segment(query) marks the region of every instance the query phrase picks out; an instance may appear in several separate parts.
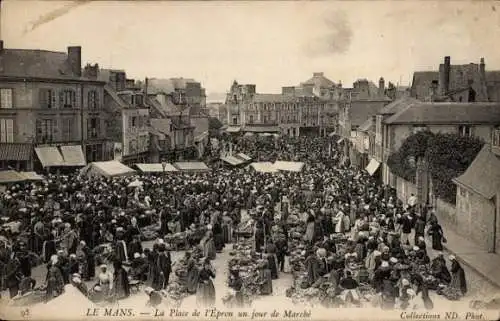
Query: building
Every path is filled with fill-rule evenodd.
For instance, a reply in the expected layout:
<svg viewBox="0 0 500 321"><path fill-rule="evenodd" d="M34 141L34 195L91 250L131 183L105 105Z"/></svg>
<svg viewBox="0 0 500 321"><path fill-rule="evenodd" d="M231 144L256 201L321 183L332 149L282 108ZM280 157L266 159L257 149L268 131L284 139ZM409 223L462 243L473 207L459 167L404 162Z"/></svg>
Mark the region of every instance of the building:
<svg viewBox="0 0 500 321"><path fill-rule="evenodd" d="M314 86L308 84L297 87L282 87L282 94L265 94L256 92L256 84L238 84L235 80L228 94L226 100L228 132L275 133L292 136L307 135L325 135L334 130L337 122L337 103L315 95ZM317 79L319 74L315 74Z"/></svg>
<svg viewBox="0 0 500 321"><path fill-rule="evenodd" d="M218 119L222 124L226 125L228 120L227 113L227 109L224 103L212 102L213 103L208 103L207 106L208 112L210 117Z"/></svg>
<svg viewBox="0 0 500 321"><path fill-rule="evenodd" d="M426 130L436 133L457 133L461 135L475 136L482 139L487 144L492 143L493 134L500 124L500 103L480 102L472 103L422 102L408 99L400 102L401 106L393 105L392 110L400 110L389 116L391 110L386 111L387 115L377 115L376 134L376 159L383 161L382 175L384 183L395 186L395 177L390 171L386 164L388 156L399 149L405 139L409 136L419 131Z"/></svg>
<svg viewBox="0 0 500 321"><path fill-rule="evenodd" d="M456 211L452 221L458 232L465 237L474 241L484 249L492 253L500 253L500 128L497 128L493 133L491 144L486 144L474 160L465 173L455 179L454 182L457 186L456 205Z"/></svg>
<svg viewBox="0 0 500 321"><path fill-rule="evenodd" d="M98 65L87 65L84 69L84 73L87 77L100 80L106 83L104 87L104 109L106 114L105 121L105 126L106 136L110 142L110 147L113 151L113 159L121 161L127 164L143 163L147 162L149 155L149 108L146 104L145 94L143 88L132 79L127 79L126 72L122 70L100 69Z"/></svg>
<svg viewBox="0 0 500 321"><path fill-rule="evenodd" d="M205 90L200 83L192 79L178 78L163 79L149 78L147 81L147 87L148 97L154 98L153 105L155 111L154 118L159 119L166 118L170 119L170 128L156 128L155 133L159 131L172 138L171 150L168 159L189 158L198 158L202 156L208 143L209 113L206 107L206 94ZM166 125L166 122L155 122L156 125Z"/></svg>
<svg viewBox="0 0 500 321"><path fill-rule="evenodd" d="M483 102L500 102L500 71L486 71L485 58L481 58L479 64L475 63L460 65L451 65L451 57L445 56L442 64L440 64L438 71L419 71L414 73L410 92L412 97L426 101Z"/></svg>
<svg viewBox="0 0 500 321"><path fill-rule="evenodd" d="M65 166L81 166L88 162L108 159L110 151L106 149L107 141L104 128L103 106L104 96L104 82L82 76L81 55L81 47L77 46L68 47L66 52L57 52L41 50L7 49L0 40L0 161L2 167L10 167L20 170L31 170L43 168Z"/></svg>

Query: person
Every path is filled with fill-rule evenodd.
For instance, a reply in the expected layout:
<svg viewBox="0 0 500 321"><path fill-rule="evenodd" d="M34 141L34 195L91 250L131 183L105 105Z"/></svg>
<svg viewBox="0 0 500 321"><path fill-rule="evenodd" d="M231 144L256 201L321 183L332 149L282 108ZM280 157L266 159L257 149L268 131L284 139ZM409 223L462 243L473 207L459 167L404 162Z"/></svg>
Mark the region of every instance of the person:
<svg viewBox="0 0 500 321"><path fill-rule="evenodd" d="M429 234L432 238L432 248L437 251L443 251L443 247L442 242L444 238L443 231L441 225L436 221L432 221L431 225L428 230L428 236Z"/></svg>
<svg viewBox="0 0 500 321"><path fill-rule="evenodd" d="M234 291L235 295L235 303L237 308L239 308L243 307L244 303L242 288L243 290L243 282L241 277L239 274L239 270L235 269L231 269L230 272L229 287Z"/></svg>
<svg viewBox="0 0 500 321"><path fill-rule="evenodd" d="M276 255L277 249L274 243L270 240L269 241L267 245L266 250L266 251L268 262L271 272L272 279L278 279L278 270L277 257Z"/></svg>
<svg viewBox="0 0 500 321"><path fill-rule="evenodd" d="M449 259L451 263L451 270L450 268L451 276L451 280L450 285L451 287L460 291L463 296L467 293L467 286L466 282L465 273L462 267L454 255L450 255Z"/></svg>
<svg viewBox="0 0 500 321"><path fill-rule="evenodd" d="M46 287L45 302L46 302L53 298L58 296L63 293L64 287L64 282L62 274L60 270L57 265L58 261L58 255L53 255L48 265L48 269L46 279Z"/></svg>
<svg viewBox="0 0 500 321"><path fill-rule="evenodd" d="M11 254L11 259L7 261L5 268L6 273L5 278L6 286L9 290L10 299L18 295L19 289L19 285L21 278L20 263L17 257L13 254Z"/></svg>
<svg viewBox="0 0 500 321"><path fill-rule="evenodd" d="M172 266L171 255L169 250L168 252L164 243L158 248L158 254L156 258L156 271L158 274L154 288L157 290L166 289L169 282L170 276L172 269L171 264Z"/></svg>
<svg viewBox="0 0 500 321"><path fill-rule="evenodd" d="M311 249L310 249L307 257L304 263L306 269L307 275L307 283L311 286L321 277L320 272L321 263L319 260L315 252Z"/></svg>
<svg viewBox="0 0 500 321"><path fill-rule="evenodd" d="M187 267L187 292L190 294L195 294L197 290L198 281L199 275L199 270L196 264L196 261L191 257L191 253L190 252L186 252L185 257L186 255Z"/></svg>
<svg viewBox="0 0 500 321"><path fill-rule="evenodd" d="M126 298L130 296L130 287L127 272L123 267L120 261L113 262L114 272L113 280L114 284L113 283L114 295L114 299L119 300Z"/></svg>
<svg viewBox="0 0 500 321"><path fill-rule="evenodd" d="M210 230L206 232L205 237L201 240L200 245L202 248L204 257L205 257L211 260L214 260L216 256L216 251L214 242L213 238L213 234Z"/></svg>
<svg viewBox="0 0 500 321"><path fill-rule="evenodd" d="M215 273L210 263L210 258L205 258L202 268L199 273L197 293L196 300L198 306L207 307L212 307L215 303L215 288L212 279L215 278Z"/></svg>
<svg viewBox="0 0 500 321"><path fill-rule="evenodd" d="M71 282L72 285L77 288L80 292L86 296L90 295L87 287L85 283L83 283L79 274L73 274Z"/></svg>
<svg viewBox="0 0 500 321"><path fill-rule="evenodd" d="M306 232L304 238L304 239L308 244L312 244L313 240L314 242L315 234L315 226L316 222L315 221L315 217L311 214L309 214L307 219L306 226Z"/></svg>
<svg viewBox="0 0 500 321"><path fill-rule="evenodd" d="M413 209L416 206L417 202L417 197L413 194L412 193L410 197L409 197L407 202L409 209Z"/></svg>
<svg viewBox="0 0 500 321"><path fill-rule="evenodd" d="M352 276L352 272L348 270L345 273L345 277L343 277L340 281L339 286L341 290L342 290L341 295L345 303L349 302L355 304L355 305L359 304L359 299L360 299L358 291L359 284L358 283Z"/></svg>
<svg viewBox="0 0 500 321"><path fill-rule="evenodd" d="M111 274L107 269L107 265L103 263L100 267L100 272L98 275L98 283L100 291L104 297L108 297L110 294L113 288L113 274Z"/></svg>
<svg viewBox="0 0 500 321"><path fill-rule="evenodd" d="M272 295L273 291L272 280L271 272L269 268L269 265L267 261L263 261L259 266L259 271L260 291L261 295Z"/></svg>
<svg viewBox="0 0 500 321"><path fill-rule="evenodd" d="M425 235L425 231L426 223L424 218L419 214L417 214L417 217L414 228L415 233L414 234L414 245L419 246L419 241L420 237L424 237Z"/></svg>
<svg viewBox="0 0 500 321"><path fill-rule="evenodd" d="M162 298L161 294L157 291L150 287L146 287L144 291L148 296L149 297L148 301L146 305L148 306L155 307L159 306L162 302Z"/></svg>

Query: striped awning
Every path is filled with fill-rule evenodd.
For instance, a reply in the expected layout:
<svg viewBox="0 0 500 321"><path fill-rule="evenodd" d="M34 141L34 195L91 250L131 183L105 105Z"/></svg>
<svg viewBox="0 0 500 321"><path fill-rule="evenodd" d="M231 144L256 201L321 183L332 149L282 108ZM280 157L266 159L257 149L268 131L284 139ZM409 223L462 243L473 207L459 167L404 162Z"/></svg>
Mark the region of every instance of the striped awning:
<svg viewBox="0 0 500 321"><path fill-rule="evenodd" d="M64 165L67 166L85 166L86 164L85 158L81 145L72 145L70 146L62 146L60 147L61 151L64 161Z"/></svg>
<svg viewBox="0 0 500 321"><path fill-rule="evenodd" d="M57 147L36 147L35 151L43 167L62 166L66 165L65 164L63 157L59 151Z"/></svg>
<svg viewBox="0 0 500 321"><path fill-rule="evenodd" d="M7 161L26 161L31 159L32 151L32 144L8 143L0 143L0 160Z"/></svg>

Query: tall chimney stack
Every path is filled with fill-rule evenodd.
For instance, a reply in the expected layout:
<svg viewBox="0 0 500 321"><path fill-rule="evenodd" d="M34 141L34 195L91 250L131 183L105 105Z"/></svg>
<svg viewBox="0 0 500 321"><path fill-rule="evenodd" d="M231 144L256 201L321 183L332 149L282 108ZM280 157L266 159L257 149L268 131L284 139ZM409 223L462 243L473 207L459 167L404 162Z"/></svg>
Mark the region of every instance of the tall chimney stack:
<svg viewBox="0 0 500 321"><path fill-rule="evenodd" d="M75 76L80 77L82 76L82 72L81 53L81 46L69 46L68 49L68 61L72 72Z"/></svg>
<svg viewBox="0 0 500 321"><path fill-rule="evenodd" d="M440 69L440 79L441 93L442 95L446 95L449 91L450 80L451 60L450 56L445 56L444 58L444 62L442 72Z"/></svg>
<svg viewBox="0 0 500 321"><path fill-rule="evenodd" d="M379 85L378 92L379 96L384 96L385 92L385 81L383 77L382 76L379 80Z"/></svg>
<svg viewBox="0 0 500 321"><path fill-rule="evenodd" d="M485 72L486 74L485 69L485 59L483 58L480 59L480 64L479 68L480 74L483 80L484 79L486 78Z"/></svg>

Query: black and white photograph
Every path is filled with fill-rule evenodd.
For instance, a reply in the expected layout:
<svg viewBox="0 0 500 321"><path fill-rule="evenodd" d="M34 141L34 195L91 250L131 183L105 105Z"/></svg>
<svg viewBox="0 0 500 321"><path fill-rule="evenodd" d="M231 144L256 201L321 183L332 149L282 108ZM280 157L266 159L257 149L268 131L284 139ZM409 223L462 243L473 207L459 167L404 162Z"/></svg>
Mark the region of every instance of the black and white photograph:
<svg viewBox="0 0 500 321"><path fill-rule="evenodd" d="M494 1L98 1L0 0L0 319L5 320L280 320L493 320L500 319L500 3Z"/></svg>

